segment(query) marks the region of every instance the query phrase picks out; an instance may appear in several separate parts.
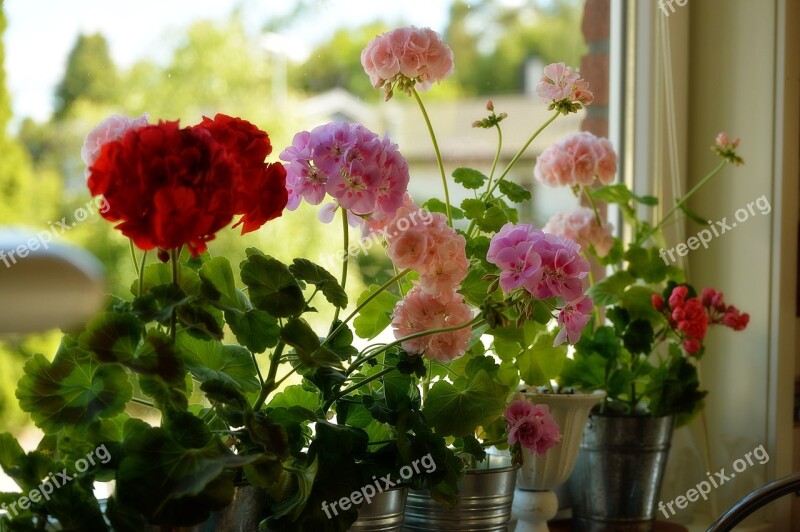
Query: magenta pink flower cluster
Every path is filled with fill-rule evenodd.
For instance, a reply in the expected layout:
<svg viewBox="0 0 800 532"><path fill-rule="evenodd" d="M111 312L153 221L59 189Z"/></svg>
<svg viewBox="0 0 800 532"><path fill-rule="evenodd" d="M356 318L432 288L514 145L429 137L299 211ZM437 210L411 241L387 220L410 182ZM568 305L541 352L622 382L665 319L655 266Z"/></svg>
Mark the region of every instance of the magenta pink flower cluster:
<svg viewBox="0 0 800 532"><path fill-rule="evenodd" d="M419 280L415 286L396 306L392 321L395 337L399 339L412 334L435 329L464 325L473 318L472 311L457 290L468 272L469 262L466 256L466 240L447 224L445 216L440 213L428 213L424 216L414 215L419 209L409 198L382 231L387 240L387 254L398 269L411 269L419 273ZM427 357L445 362L462 356L467 349L472 327L465 327L460 329L423 336L403 342L401 347L411 354L423 354ZM422 223L408 224L407 220L422 220Z"/></svg>
<svg viewBox="0 0 800 532"><path fill-rule="evenodd" d="M102 121L92 129L85 138L81 151L81 157L86 166L84 172L87 180L91 172L89 169L99 157L103 145L110 142L122 138L127 131L140 128L148 124L149 119L149 115L146 113L137 118L132 118L122 115L112 115Z"/></svg>
<svg viewBox="0 0 800 532"><path fill-rule="evenodd" d="M614 245L614 239L612 234L613 226L605 221L601 226L597 221L597 217L591 208L579 207L569 212L554 214L543 228L543 232L556 234L580 244L582 248L593 249L596 255L601 258L606 256Z"/></svg>
<svg viewBox="0 0 800 532"><path fill-rule="evenodd" d="M454 68L452 50L443 42L438 34L429 28L419 28L411 26L399 28L375 37L361 53L361 63L372 84L376 88L384 87L387 101L391 96L393 87L397 85L402 91L410 94L414 87L420 91L425 91L435 82L440 82L451 74Z"/></svg>
<svg viewBox="0 0 800 532"><path fill-rule="evenodd" d="M536 404L524 399L516 399L507 406L504 414L507 424L509 445L520 445L542 458L550 448L560 443L562 438L558 425L550 413L548 405Z"/></svg>
<svg viewBox="0 0 800 532"><path fill-rule="evenodd" d="M571 135L548 147L538 156L534 169L534 176L541 182L550 186L590 186L594 183L595 177L603 184L608 184L612 182L617 170L617 157L610 142L604 138L599 138L588 132L580 132Z"/></svg>
<svg viewBox="0 0 800 532"><path fill-rule="evenodd" d="M545 66L544 74L536 88L537 95L541 97L547 103L567 102L572 103L576 102L582 105L590 105L593 101L593 95L588 89L589 85L576 71L561 62Z"/></svg>
<svg viewBox="0 0 800 532"><path fill-rule="evenodd" d="M303 198L312 205L319 205L327 194L333 198L337 207L341 207L361 219L390 219L403 203L409 179L408 165L395 144L386 135L383 139L362 125L343 122L333 122L316 128L309 132L305 131L296 134L291 145L280 154L281 160L286 161L289 202L286 208L295 210Z"/></svg>
<svg viewBox="0 0 800 532"><path fill-rule="evenodd" d="M536 299L560 298L564 303L558 317L558 324L562 327L555 340L556 346L568 338L570 343L576 343L580 338L581 331L588 321L592 305L591 299L585 295L583 279L588 275L590 265L580 254L580 245L558 235L545 233L528 224L516 224L508 223L492 238L486 259L500 268L499 285L507 293L522 287Z"/></svg>

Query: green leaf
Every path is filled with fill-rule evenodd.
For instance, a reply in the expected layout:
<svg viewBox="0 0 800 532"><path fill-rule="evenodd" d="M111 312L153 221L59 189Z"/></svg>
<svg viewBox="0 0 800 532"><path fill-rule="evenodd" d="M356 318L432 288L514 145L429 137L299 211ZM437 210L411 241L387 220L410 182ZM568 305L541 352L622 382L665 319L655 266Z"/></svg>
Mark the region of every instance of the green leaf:
<svg viewBox="0 0 800 532"><path fill-rule="evenodd" d="M286 265L273 258L253 253L241 265L241 271L242 281L248 286L250 299L255 307L265 311L278 318L294 316L303 312L306 307L302 289Z"/></svg>
<svg viewBox="0 0 800 532"><path fill-rule="evenodd" d="M487 208L484 202L479 199L469 198L462 201L461 208L464 212L466 219L477 220L482 219Z"/></svg>
<svg viewBox="0 0 800 532"><path fill-rule="evenodd" d="M629 262L627 271L636 278L640 278L649 283L658 283L664 280L669 272L666 262L659 255L659 249L655 248L651 248L631 247L626 253L624 258Z"/></svg>
<svg viewBox="0 0 800 532"><path fill-rule="evenodd" d="M708 218L702 216L697 213L690 208L686 202L682 202L684 203L680 203L679 208L683 211L686 216L694 222L699 225L705 226L709 226L709 222Z"/></svg>
<svg viewBox="0 0 800 532"><path fill-rule="evenodd" d="M238 342L254 353L262 353L268 348L276 346L280 336L280 327L277 319L265 311L251 308L243 312L226 311L225 316L227 322Z"/></svg>
<svg viewBox="0 0 800 532"><path fill-rule="evenodd" d="M489 178L482 173L472 168L460 167L453 171L454 182L461 184L465 189L480 189Z"/></svg>
<svg viewBox="0 0 800 532"><path fill-rule="evenodd" d="M521 353L517 360L517 365L519 369L521 379L530 386L536 386L549 385L550 381L559 375L567 358L567 348L565 344L553 347L553 345L557 331L539 333L534 342Z"/></svg>
<svg viewBox="0 0 800 532"><path fill-rule="evenodd" d="M596 305L603 306L615 305L620 301L626 288L636 280L631 274L626 271L619 271L596 283L590 287L587 293L593 300Z"/></svg>
<svg viewBox="0 0 800 532"><path fill-rule="evenodd" d="M360 337L366 339L373 339L385 329L391 322L391 318L395 307L400 298L385 289L360 311L359 315L354 319L353 324L356 334ZM362 293L358 300L358 306L362 305L364 301L379 289L379 285L372 285L368 290Z"/></svg>
<svg viewBox="0 0 800 532"><path fill-rule="evenodd" d="M209 341L201 340L185 334L178 335L177 344L183 355L186 364L195 379L201 382L212 380L220 380L228 382L236 386L242 393L256 392L260 390L260 385L254 363L250 353L246 348L236 345L225 345L218 341Z"/></svg>
<svg viewBox="0 0 800 532"><path fill-rule="evenodd" d="M478 307L486 300L490 283L483 280L487 272L480 266L472 266L469 270L466 277L462 282L461 287L459 291L469 303Z"/></svg>
<svg viewBox="0 0 800 532"><path fill-rule="evenodd" d="M99 361L125 363L136 357L136 352L144 332L144 323L133 314L113 312L102 312L95 315L87 324L85 330L79 337L78 343L82 348L92 352Z"/></svg>
<svg viewBox="0 0 800 532"><path fill-rule="evenodd" d="M633 319L639 318L648 320L654 323L661 321L663 317L652 305L652 295L656 292L644 286L637 285L629 287L623 295L620 305L628 311Z"/></svg>
<svg viewBox="0 0 800 532"><path fill-rule="evenodd" d="M138 279L133 282L130 289L131 293L135 296L143 295L149 293L154 287L172 284L173 282L172 265L168 263L157 263L147 265L144 271L142 288L144 293L139 294L139 283ZM178 284L185 294L192 296L196 296L200 295L201 289L201 283L197 272L190 268L184 265L180 265L179 270L179 280Z"/></svg>
<svg viewBox="0 0 800 532"><path fill-rule="evenodd" d="M623 335L623 344L627 350L634 354L650 354L654 338L654 330L649 320L638 319L631 322L626 329Z"/></svg>
<svg viewBox="0 0 800 532"><path fill-rule="evenodd" d="M243 456L234 454L217 438L212 436L201 420L186 413L170 419L169 429L161 427L139 427L124 441L124 456L117 471L116 493L121 504L136 506L151 522L172 524L198 522L206 518L211 511L220 509L230 503L233 495L233 476L223 475L224 469L244 466L259 459L258 455Z"/></svg>
<svg viewBox="0 0 800 532"><path fill-rule="evenodd" d="M289 271L293 274L296 279L306 282L315 286L320 290L328 301L336 307L341 308L346 308L348 301L347 295L335 277L322 267L306 259L300 258L295 258L293 264L289 267Z"/></svg>
<svg viewBox="0 0 800 532"><path fill-rule="evenodd" d="M204 263L199 272L199 276L202 283L203 292L208 298L218 302L227 309L236 309L242 311L247 310L246 297L236 286L232 268L227 258L223 257L214 257Z"/></svg>
<svg viewBox="0 0 800 532"><path fill-rule="evenodd" d="M300 385L289 385L281 392L276 394L268 403L268 408L276 408L283 407L288 409L297 406L301 406L314 412L321 408L322 404L318 394L309 390Z"/></svg>
<svg viewBox="0 0 800 532"><path fill-rule="evenodd" d="M503 194L512 202L519 203L530 200L532 196L531 192L519 184L506 180L502 180L499 184L499 191Z"/></svg>
<svg viewBox="0 0 800 532"><path fill-rule="evenodd" d="M500 230L504 225L510 221L508 214L504 209L498 206L491 206L486 211L484 215L478 224L482 230L490 233L494 233Z"/></svg>
<svg viewBox="0 0 800 532"><path fill-rule="evenodd" d="M162 324L167 324L176 308L182 306L192 299L178 286L174 284L155 286L147 293L141 297L137 297L133 302L133 310L141 319L147 322L152 321L157 321Z"/></svg>
<svg viewBox="0 0 800 532"><path fill-rule="evenodd" d="M438 381L431 387L422 412L438 434L445 436L466 436L473 433L478 426L487 424L503 413L506 404L507 389L493 381L485 371L481 370L472 379L458 378L452 384L446 381Z"/></svg>
<svg viewBox="0 0 800 532"><path fill-rule="evenodd" d="M446 204L437 198L431 198L422 204L421 208L431 213L439 213L446 214L447 211ZM464 212L460 209L454 206L451 206L451 215L454 220L464 219Z"/></svg>
<svg viewBox="0 0 800 532"><path fill-rule="evenodd" d="M55 432L65 427L86 426L99 419L114 416L122 412L132 396L132 387L123 368L114 364L103 364L94 360L75 346L70 347L62 345L52 363L40 354L36 354L25 363L23 376L18 383L16 395L23 410L29 413L37 426L48 432Z"/></svg>
<svg viewBox="0 0 800 532"><path fill-rule="evenodd" d="M593 199L603 201L608 203L623 204L628 204L630 200L634 197L626 185L621 183L607 185L591 190L590 193Z"/></svg>
<svg viewBox="0 0 800 532"><path fill-rule="evenodd" d="M307 322L301 318L293 318L284 325L281 331L281 337L284 342L293 347L303 367L308 368L326 367L327 368L342 368L341 363L338 356L326 347L322 346L319 338Z"/></svg>

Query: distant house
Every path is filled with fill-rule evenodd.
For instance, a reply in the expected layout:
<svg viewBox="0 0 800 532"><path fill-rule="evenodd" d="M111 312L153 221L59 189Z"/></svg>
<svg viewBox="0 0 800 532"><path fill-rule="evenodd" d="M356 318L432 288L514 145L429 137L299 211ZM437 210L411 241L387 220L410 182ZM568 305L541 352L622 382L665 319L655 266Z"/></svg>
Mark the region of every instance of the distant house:
<svg viewBox="0 0 800 532"><path fill-rule="evenodd" d="M299 105L299 113L306 129L331 121L340 120L359 122L379 134L387 132L392 140L398 144L411 169L410 193L416 198L425 198L435 195L441 197L441 180L430 137L419 110L413 100L397 94L390 102L367 103L342 89L335 89L303 100ZM468 166L489 173L497 148L497 132L492 129L473 128L471 123L488 115L485 98L442 100L423 97L427 111L432 122L448 176L456 167ZM550 189L535 182L532 172L536 157L547 146L568 134L579 130L584 113L560 117L535 139L508 177L531 190L534 195L534 201L519 208L524 219L542 225L554 211L574 205L574 200L568 190ZM507 113L508 117L502 122L503 144L497 170L498 174L530 137L552 114L538 98L524 95L504 95L491 98L497 113ZM457 185L450 185L451 199L455 205L472 194Z"/></svg>

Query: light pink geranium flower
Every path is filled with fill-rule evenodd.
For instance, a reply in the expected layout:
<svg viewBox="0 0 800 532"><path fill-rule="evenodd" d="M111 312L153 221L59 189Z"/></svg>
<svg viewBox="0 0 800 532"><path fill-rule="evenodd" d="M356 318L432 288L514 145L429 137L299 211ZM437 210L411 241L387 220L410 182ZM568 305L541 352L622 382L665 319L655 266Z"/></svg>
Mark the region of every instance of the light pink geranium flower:
<svg viewBox="0 0 800 532"><path fill-rule="evenodd" d="M588 83L576 72L570 67L561 62L550 64L544 67L544 74L536 88L537 95L546 102L554 104L559 102L578 103L584 106L589 105L593 102L593 95L588 89Z"/></svg>
<svg viewBox="0 0 800 532"><path fill-rule="evenodd" d="M437 296L430 294L417 285L398 303L394 310L392 323L395 338L399 339L424 331L467 324L473 317L471 308L464 301L460 294L453 292ZM465 327L457 330L437 333L404 341L400 344L409 354L422 354L430 359L448 362L462 356L467 350L471 333L471 327Z"/></svg>
<svg viewBox="0 0 800 532"><path fill-rule="evenodd" d="M550 448L560 443L562 438L558 425L550 413L548 405L540 404L534 404L524 399L516 399L509 404L504 413L507 425L509 445L519 445L542 458Z"/></svg>
<svg viewBox="0 0 800 532"><path fill-rule="evenodd" d="M550 186L591 186L596 177L601 184L608 184L612 182L617 170L617 157L609 141L604 138L599 138L588 132L580 132L571 135L550 146L541 153L537 159L534 169L534 176L541 182Z"/></svg>
<svg viewBox="0 0 800 532"><path fill-rule="evenodd" d="M403 207L397 211L397 216L386 225L385 234L387 245L387 254L398 269L412 268L420 275L419 285L422 290L435 296L440 296L457 290L469 271L469 262L466 256L466 239L447 224L446 217L440 213L431 213L415 208Z"/></svg>
<svg viewBox="0 0 800 532"><path fill-rule="evenodd" d="M99 156L103 145L111 141L119 140L127 131L140 128L148 124L149 118L149 114L146 113L136 118L132 118L122 115L112 115L102 121L93 128L86 136L81 151L81 157L86 166L84 173L87 180L90 174L89 168L93 165Z"/></svg>
<svg viewBox="0 0 800 532"><path fill-rule="evenodd" d="M593 248L598 257L605 257L614 245L614 241L612 233L613 226L608 223L598 224L597 217L592 209L580 207L566 213L557 213L551 217L543 229L544 232L556 234L574 241L584 248Z"/></svg>
<svg viewBox="0 0 800 532"><path fill-rule="evenodd" d="M361 53L361 63L372 84L376 88L384 87L387 101L391 97L395 85L402 91L410 94L413 87L422 92L428 89L433 83L440 82L453 73L453 52L441 39L437 33L429 28L420 28L410 26L393 30L375 37Z"/></svg>
<svg viewBox="0 0 800 532"><path fill-rule="evenodd" d="M581 336L582 331L587 324L591 316L593 302L591 298L587 296L583 296L577 300L567 303L560 312L558 318L558 324L561 328L554 341L554 346L560 345L566 340L573 345L579 341Z"/></svg>

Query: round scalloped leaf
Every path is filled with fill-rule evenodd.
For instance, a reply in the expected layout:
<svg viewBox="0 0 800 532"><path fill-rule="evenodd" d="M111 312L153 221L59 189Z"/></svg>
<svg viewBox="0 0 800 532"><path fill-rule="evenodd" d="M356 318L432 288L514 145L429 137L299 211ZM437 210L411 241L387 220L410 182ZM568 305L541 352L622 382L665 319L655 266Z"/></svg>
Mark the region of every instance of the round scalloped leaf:
<svg viewBox="0 0 800 532"><path fill-rule="evenodd" d="M125 406L132 396L132 386L124 369L118 365L104 364L96 361L77 348L60 349L53 362L48 361L42 354L36 354L26 362L24 369L25 375L20 379L16 394L22 409L30 414L36 425L47 432L54 432L69 426L87 426L98 419L112 417L124 411Z"/></svg>

